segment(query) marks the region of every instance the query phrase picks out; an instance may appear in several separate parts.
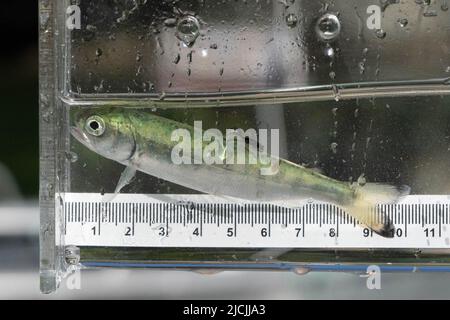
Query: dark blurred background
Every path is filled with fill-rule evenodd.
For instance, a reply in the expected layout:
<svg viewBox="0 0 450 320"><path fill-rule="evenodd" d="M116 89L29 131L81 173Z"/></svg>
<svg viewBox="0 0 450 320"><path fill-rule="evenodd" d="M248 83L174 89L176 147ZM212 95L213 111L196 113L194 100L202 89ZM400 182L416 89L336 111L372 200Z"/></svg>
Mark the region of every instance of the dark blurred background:
<svg viewBox="0 0 450 320"><path fill-rule="evenodd" d="M18 193L28 198L36 198L38 193L38 174L39 160L38 151L39 147L38 132L38 10L37 1L27 1L25 5L22 1L9 1L4 3L0 15L0 33L3 43L0 53L1 124L0 129L0 185L6 181L10 184L14 184L14 180L7 176L9 171L17 182L15 187ZM7 193L15 193L11 187Z"/></svg>

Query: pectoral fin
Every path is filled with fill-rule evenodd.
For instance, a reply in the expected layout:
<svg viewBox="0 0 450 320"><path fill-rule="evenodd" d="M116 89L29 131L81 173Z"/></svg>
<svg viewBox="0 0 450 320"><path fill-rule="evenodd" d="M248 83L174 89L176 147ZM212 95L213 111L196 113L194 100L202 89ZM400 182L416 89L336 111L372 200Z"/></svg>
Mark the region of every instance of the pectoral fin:
<svg viewBox="0 0 450 320"><path fill-rule="evenodd" d="M125 187L130 184L135 177L136 173L136 169L133 167L129 166L128 165L122 173L116 187L114 192L115 194L120 193L121 190Z"/></svg>

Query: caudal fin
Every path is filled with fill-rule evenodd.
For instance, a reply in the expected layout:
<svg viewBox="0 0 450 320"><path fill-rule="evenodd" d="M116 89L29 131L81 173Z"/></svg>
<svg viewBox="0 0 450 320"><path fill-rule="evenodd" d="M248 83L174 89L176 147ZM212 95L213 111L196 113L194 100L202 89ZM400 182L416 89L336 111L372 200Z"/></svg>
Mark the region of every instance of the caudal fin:
<svg viewBox="0 0 450 320"><path fill-rule="evenodd" d="M394 224L385 213L377 211L375 206L382 204L390 204L398 202L400 198L409 194L410 188L405 186L399 188L394 186L374 183L369 183L362 187L357 187L355 199L351 205L344 208L348 214L352 216L359 221L359 223L368 227L378 234L384 237L393 237L395 228Z"/></svg>

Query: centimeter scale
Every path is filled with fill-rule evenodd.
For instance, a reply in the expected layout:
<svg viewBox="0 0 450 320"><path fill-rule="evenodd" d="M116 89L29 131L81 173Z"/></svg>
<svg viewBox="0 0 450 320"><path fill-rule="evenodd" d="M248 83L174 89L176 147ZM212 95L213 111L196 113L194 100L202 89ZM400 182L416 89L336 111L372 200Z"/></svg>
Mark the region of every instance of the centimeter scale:
<svg viewBox="0 0 450 320"><path fill-rule="evenodd" d="M60 215L65 245L81 246L212 248L420 248L441 249L450 248L450 196L407 196L399 204L379 205L374 212L384 212L391 220L395 226L389 238L382 237L361 225L339 208L329 204L303 200L294 209L266 203L238 202L209 195L148 195L126 194L111 195L68 193L59 195L58 200L62 205Z"/></svg>

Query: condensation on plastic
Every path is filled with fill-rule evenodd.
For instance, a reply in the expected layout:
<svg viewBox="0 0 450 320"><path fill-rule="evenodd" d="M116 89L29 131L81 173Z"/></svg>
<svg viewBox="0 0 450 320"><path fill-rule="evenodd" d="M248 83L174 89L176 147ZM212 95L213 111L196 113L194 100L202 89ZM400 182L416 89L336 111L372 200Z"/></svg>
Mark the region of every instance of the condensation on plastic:
<svg viewBox="0 0 450 320"><path fill-rule="evenodd" d="M266 96L273 103L273 97L310 100L336 98L336 89L341 89L340 98L363 96L424 93L441 94L448 91L447 81L449 77L448 45L449 25L446 7L438 1L429 5L396 1L338 1L331 4L325 1L121 1L113 5L107 1L85 1L78 1L82 14L82 30L73 30L68 36L66 48L67 77L65 90L68 98L84 97L93 99L116 98L131 96L157 99L163 97L166 102L172 99L179 103L188 96L197 103L205 100L204 95L223 102L254 98L260 101ZM374 4L381 8L381 30L368 25L371 15L367 13L369 7Z"/></svg>
<svg viewBox="0 0 450 320"><path fill-rule="evenodd" d="M440 173L450 168L445 142L447 137L448 97L444 96L450 92L450 18L446 1L342 0L333 2L300 0L272 1L206 1L198 0L172 1L40 0L40 29L41 259L41 291L53 292L74 260L86 266L216 268L265 268L299 270L305 267L319 270L327 263L331 268L341 263L407 263L448 262L448 252L407 250L403 251L369 250L362 251L306 250L283 251L231 250L214 251L198 249L182 253L173 249L81 248L81 261L77 259L78 249L65 248L60 226L61 208L55 196L65 192L112 192L123 168L84 149L71 138L68 131L71 110L104 105L144 107L183 121L201 118L212 125L220 119L223 126L264 123L268 119L284 128L284 153L298 162L321 163L332 177L344 179L364 169L366 174L382 181L406 182L422 193L450 192L448 179ZM131 193L170 192L187 192L180 187L143 175L138 175L139 184L126 191ZM358 111L362 135L359 139L382 146L374 152L363 148L352 155L344 150L355 129L347 121ZM77 5L81 11L81 29L69 30L66 25L67 7ZM382 29L369 29L367 8L373 3L381 8ZM345 147L330 156L330 137L323 134L339 130L331 144ZM375 122L384 124L370 134L364 124ZM350 161L355 172L348 172L342 164ZM414 132L418 135L405 143L402 139ZM297 159L300 147L307 158ZM336 116L336 107L343 112ZM413 158L420 153L423 158Z"/></svg>

